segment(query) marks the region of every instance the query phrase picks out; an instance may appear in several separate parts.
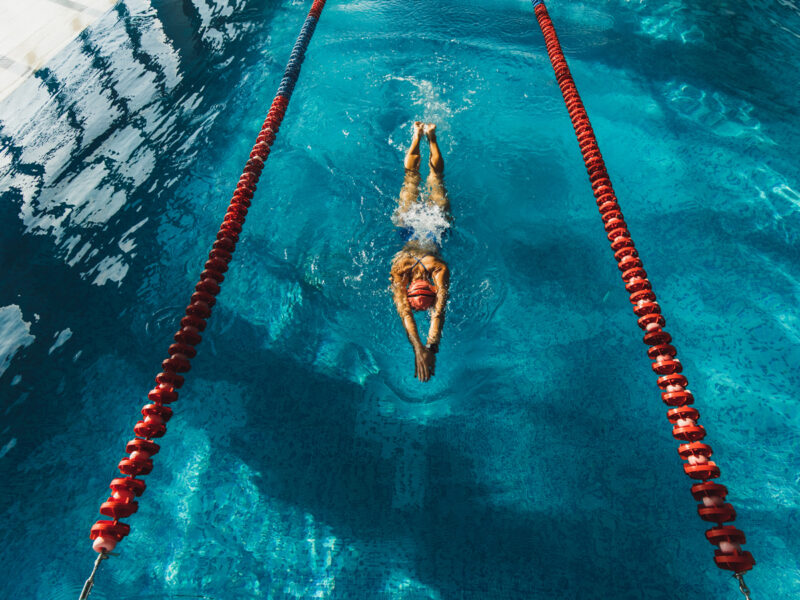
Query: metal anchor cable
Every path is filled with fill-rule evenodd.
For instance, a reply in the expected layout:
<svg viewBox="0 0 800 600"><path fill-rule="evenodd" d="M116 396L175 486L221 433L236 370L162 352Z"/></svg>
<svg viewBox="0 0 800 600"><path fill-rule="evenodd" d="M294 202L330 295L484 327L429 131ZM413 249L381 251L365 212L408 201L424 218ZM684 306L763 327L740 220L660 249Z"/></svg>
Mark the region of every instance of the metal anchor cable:
<svg viewBox="0 0 800 600"><path fill-rule="evenodd" d="M95 561L91 574L84 584L79 600L87 600L94 584L95 576L102 561L107 559L109 557L109 553L103 551L99 553Z"/></svg>

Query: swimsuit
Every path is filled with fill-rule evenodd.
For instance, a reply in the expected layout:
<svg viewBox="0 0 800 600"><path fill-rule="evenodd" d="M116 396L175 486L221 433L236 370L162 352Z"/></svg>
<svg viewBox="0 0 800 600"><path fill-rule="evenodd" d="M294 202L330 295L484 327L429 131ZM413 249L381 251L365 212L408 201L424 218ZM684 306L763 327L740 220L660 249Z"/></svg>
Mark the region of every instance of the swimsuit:
<svg viewBox="0 0 800 600"><path fill-rule="evenodd" d="M423 243L430 243L436 246L438 251L441 249L433 233L429 232L426 232L420 237L412 227L398 227L398 234L403 241L409 241L414 240Z"/></svg>
<svg viewBox="0 0 800 600"><path fill-rule="evenodd" d="M411 241L418 241L421 245L430 246L436 253L440 253L442 249L440 244L437 240L433 232L425 232L420 235L411 227L402 226L397 228L398 234L401 240L406 242ZM450 229L445 229L441 235L443 241L448 235Z"/></svg>
<svg viewBox="0 0 800 600"><path fill-rule="evenodd" d="M413 253L412 256L416 258L416 261L409 270L409 275L418 264L424 269L426 275L426 279L429 283L433 283L433 279L431 274L429 270L425 266L422 262L423 259L429 256L433 255L429 253L417 258Z"/></svg>

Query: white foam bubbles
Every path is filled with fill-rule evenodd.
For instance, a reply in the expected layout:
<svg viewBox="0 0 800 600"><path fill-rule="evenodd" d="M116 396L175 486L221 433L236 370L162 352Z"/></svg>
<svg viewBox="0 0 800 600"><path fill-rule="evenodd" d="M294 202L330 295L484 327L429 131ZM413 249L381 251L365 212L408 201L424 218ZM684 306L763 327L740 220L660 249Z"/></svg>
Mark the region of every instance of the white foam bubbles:
<svg viewBox="0 0 800 600"><path fill-rule="evenodd" d="M447 216L441 207L423 199L423 201L414 203L409 209L401 213L395 213L392 217L393 223L399 227L406 227L414 231L412 239L431 242L441 245L444 233L451 226Z"/></svg>

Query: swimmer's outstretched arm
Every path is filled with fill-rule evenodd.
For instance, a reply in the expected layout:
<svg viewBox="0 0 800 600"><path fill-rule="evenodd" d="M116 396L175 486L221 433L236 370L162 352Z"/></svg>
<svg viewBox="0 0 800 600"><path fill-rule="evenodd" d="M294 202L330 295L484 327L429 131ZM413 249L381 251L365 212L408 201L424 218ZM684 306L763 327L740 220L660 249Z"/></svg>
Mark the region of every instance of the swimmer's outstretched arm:
<svg viewBox="0 0 800 600"><path fill-rule="evenodd" d="M406 290L409 283L410 273L393 273L391 275L393 298L399 315L415 354L415 377L424 382L429 380L434 373L435 359L435 354L427 349L420 338L411 308L408 302Z"/></svg>
<svg viewBox="0 0 800 600"><path fill-rule="evenodd" d="M435 344L437 347L441 339L441 335L445 319L445 311L448 295L450 274L448 266L443 262L434 268L432 276L437 289L437 298L431 314L431 321L427 339L427 345Z"/></svg>

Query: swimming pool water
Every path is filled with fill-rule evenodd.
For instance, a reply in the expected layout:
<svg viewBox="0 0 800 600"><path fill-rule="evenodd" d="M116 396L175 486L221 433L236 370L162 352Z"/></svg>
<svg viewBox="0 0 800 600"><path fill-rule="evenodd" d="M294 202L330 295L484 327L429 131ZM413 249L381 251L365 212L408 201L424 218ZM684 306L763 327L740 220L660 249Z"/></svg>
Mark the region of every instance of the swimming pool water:
<svg viewBox="0 0 800 600"><path fill-rule="evenodd" d="M187 380L120 555L103 564L91 598L385 598L400 599L739 598L733 581L715 567L633 316L597 214L577 147L529 1L328 1L205 337ZM87 536L138 415L275 90L310 3L245 0L125 0L0 105L0 175L3 283L0 289L0 556L6 570L3 597L76 598L95 558ZM549 9L606 159L619 199L667 318L739 520L758 564L746 578L755 598L788 598L800 589L797 387L800 199L797 165L800 10L795 3L615 0L599 3L550 1ZM400 245L390 220L403 177L402 155L415 119L437 122L455 223L443 250L452 270L451 296L436 376L426 385L413 380L413 357L387 291L389 261Z"/></svg>

